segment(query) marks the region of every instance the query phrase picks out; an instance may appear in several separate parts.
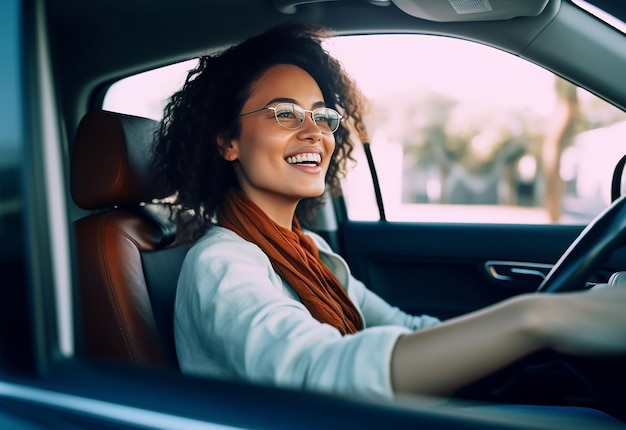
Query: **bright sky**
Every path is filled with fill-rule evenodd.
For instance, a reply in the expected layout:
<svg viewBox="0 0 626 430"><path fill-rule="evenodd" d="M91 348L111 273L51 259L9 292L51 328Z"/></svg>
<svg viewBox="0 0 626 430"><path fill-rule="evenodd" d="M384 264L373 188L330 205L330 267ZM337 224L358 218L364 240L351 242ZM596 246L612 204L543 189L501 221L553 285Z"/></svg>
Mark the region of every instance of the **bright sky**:
<svg viewBox="0 0 626 430"><path fill-rule="evenodd" d="M492 48L469 42L438 36L416 36L387 35L374 38L370 36L336 38L327 44L327 49L342 62L368 97L374 99L385 93L404 93L430 89L466 101L477 101L487 98L504 100L510 105L525 106L545 114L551 110L553 101L553 79L552 74L526 61ZM512 86L514 82L524 82L524 85ZM536 91L528 91L529 85ZM504 99L503 94L511 95Z"/></svg>

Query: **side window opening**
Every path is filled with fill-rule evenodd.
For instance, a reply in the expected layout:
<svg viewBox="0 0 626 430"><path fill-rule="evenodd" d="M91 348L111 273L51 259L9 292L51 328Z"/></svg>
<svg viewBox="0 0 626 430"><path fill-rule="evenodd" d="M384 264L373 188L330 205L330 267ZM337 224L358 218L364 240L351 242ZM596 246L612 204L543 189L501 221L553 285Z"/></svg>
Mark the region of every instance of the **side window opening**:
<svg viewBox="0 0 626 430"><path fill-rule="evenodd" d="M197 59L189 60L140 73L120 80L113 84L106 92L103 103L103 109L132 115L141 116L157 120L161 119L165 105L172 94L181 88L189 71L197 66Z"/></svg>
<svg viewBox="0 0 626 430"><path fill-rule="evenodd" d="M373 156L377 167L387 219L391 221L534 223L587 223L609 205L611 171L626 149L619 137L626 127L626 113L534 64L504 52L472 42L443 37L419 35L370 35L337 37L327 42L327 49L340 60L372 103L367 119ZM142 73L119 81L110 88L104 100L103 109L160 119L167 99L182 86L188 71L194 67L197 60L191 60ZM353 220L378 220L379 216L367 163L361 145L355 148L356 165L349 170L343 189L349 218Z"/></svg>
<svg viewBox="0 0 626 430"><path fill-rule="evenodd" d="M517 223L587 223L609 205L611 172L620 157L626 153L626 146L620 143L619 128L626 125L625 113L586 91L529 62L492 48L470 42L443 37L384 35L380 36L357 36L333 39L331 50L351 73L373 105L368 121L372 150L377 167L387 218L392 221L407 221ZM344 186L349 218L356 220L378 220L378 213L372 192L362 189L369 173L350 172ZM368 170L363 157L356 168ZM375 52L378 57L376 62L363 52Z"/></svg>

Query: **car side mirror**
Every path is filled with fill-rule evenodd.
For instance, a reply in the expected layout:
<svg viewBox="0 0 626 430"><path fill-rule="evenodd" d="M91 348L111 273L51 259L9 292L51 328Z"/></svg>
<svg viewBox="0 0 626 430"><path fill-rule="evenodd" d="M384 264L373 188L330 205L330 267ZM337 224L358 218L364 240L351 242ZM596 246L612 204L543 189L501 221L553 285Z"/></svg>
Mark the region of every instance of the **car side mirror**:
<svg viewBox="0 0 626 430"><path fill-rule="evenodd" d="M613 175L611 187L611 197L612 203L626 193L626 179L624 173L626 162L626 155L624 155L618 162L614 170Z"/></svg>

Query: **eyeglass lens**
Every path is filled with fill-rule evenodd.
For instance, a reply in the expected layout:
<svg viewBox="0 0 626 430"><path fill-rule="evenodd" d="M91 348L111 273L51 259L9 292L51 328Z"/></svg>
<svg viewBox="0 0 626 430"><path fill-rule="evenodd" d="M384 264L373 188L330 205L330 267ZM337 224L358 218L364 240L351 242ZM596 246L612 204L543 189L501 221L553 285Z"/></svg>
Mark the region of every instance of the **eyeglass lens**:
<svg viewBox="0 0 626 430"><path fill-rule="evenodd" d="M297 129L304 123L306 111L298 105L289 103L279 103L274 109L277 122L283 127L289 129ZM337 130L341 118L338 112L332 109L323 107L312 110L312 116L313 120L322 132L331 133Z"/></svg>

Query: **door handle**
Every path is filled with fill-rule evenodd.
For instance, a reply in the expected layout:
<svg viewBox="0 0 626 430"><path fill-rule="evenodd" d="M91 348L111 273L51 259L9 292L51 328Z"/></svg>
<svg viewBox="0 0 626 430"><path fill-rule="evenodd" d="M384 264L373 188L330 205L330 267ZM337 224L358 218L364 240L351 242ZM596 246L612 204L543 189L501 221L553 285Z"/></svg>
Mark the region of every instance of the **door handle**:
<svg viewBox="0 0 626 430"><path fill-rule="evenodd" d="M485 268L488 276L499 282L512 283L519 285L522 284L536 283L538 284L545 278L548 272L552 269L553 265L549 264L508 261L486 261Z"/></svg>

